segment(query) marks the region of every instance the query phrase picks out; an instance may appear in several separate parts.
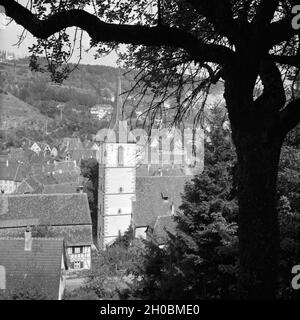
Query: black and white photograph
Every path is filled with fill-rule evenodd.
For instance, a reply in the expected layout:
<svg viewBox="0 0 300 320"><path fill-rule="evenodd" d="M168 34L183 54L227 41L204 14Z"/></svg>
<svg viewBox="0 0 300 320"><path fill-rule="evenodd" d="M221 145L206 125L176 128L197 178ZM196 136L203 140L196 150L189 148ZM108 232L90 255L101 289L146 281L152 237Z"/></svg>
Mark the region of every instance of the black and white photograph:
<svg viewBox="0 0 300 320"><path fill-rule="evenodd" d="M15 308L10 300L36 300L22 305L32 312L40 300L62 300L58 304L76 320L76 305L69 300L91 300L94 314L85 319L101 319L189 315L205 320L204 309L221 312L235 310L223 301L291 301L300 299L300 1L291 0L0 0L0 308L9 302L9 309ZM49 306L54 318L60 318L60 312Z"/></svg>

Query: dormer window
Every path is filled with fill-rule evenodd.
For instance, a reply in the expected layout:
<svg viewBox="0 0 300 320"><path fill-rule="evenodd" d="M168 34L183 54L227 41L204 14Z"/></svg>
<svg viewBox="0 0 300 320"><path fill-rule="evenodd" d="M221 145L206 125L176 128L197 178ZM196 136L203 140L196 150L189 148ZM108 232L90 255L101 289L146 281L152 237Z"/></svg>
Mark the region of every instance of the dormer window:
<svg viewBox="0 0 300 320"><path fill-rule="evenodd" d="M165 194L161 193L161 198L162 196L163 201L168 203L169 199L169 197L164 195Z"/></svg>

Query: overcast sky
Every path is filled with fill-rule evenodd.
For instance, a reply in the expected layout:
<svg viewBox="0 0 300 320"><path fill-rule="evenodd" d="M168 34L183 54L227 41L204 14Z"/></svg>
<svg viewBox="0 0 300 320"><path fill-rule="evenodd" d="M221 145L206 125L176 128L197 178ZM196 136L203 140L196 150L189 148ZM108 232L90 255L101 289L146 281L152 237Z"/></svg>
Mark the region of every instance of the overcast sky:
<svg viewBox="0 0 300 320"><path fill-rule="evenodd" d="M0 14L0 50L5 50L13 52L19 57L23 57L28 54L28 46L34 42L34 39L30 33L28 33L26 38L20 47L13 45L18 41L18 37L22 32L22 26L18 25L13 21L7 27L5 21L5 16L2 14ZM103 58L95 60L94 58L95 50L91 50L87 53L83 52L81 63L86 64L94 64L103 65L116 66L116 61L117 57L115 53L113 53ZM89 49L89 37L85 32L83 40L83 49ZM75 54L72 62L77 62L77 55ZM3 11L3 7L0 6L0 12Z"/></svg>

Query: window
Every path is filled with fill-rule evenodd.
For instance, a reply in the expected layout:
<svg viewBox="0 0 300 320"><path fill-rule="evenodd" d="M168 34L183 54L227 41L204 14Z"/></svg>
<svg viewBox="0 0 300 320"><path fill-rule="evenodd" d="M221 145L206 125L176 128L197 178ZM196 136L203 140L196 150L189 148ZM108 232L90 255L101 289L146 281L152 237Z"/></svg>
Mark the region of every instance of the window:
<svg viewBox="0 0 300 320"><path fill-rule="evenodd" d="M164 202L168 202L169 199L167 195L166 197L162 192L161 195L161 196Z"/></svg>
<svg viewBox="0 0 300 320"><path fill-rule="evenodd" d="M81 254L83 252L83 248L81 247L73 247L72 249L72 253L75 254Z"/></svg>
<svg viewBox="0 0 300 320"><path fill-rule="evenodd" d="M123 146L119 146L118 149L118 166L123 166L124 164L124 150Z"/></svg>
<svg viewBox="0 0 300 320"><path fill-rule="evenodd" d="M104 149L102 163L105 164L106 164L107 160L107 151L105 150Z"/></svg>
<svg viewBox="0 0 300 320"><path fill-rule="evenodd" d="M73 264L73 269L80 269L84 267L83 261L74 261Z"/></svg>
<svg viewBox="0 0 300 320"><path fill-rule="evenodd" d="M121 186L119 189L120 194L121 193L123 192L123 188Z"/></svg>

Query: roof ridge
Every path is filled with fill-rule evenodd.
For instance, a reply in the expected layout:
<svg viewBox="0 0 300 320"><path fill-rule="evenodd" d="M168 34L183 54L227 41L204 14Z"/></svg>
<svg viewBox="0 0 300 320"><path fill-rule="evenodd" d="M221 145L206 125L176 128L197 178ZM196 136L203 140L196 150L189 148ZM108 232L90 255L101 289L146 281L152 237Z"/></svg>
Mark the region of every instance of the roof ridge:
<svg viewBox="0 0 300 320"><path fill-rule="evenodd" d="M189 176L185 175L180 175L172 176L162 175L164 176L157 175L155 176L151 175L147 176L149 175L146 175L142 176L137 176L137 178L187 178L188 180Z"/></svg>
<svg viewBox="0 0 300 320"><path fill-rule="evenodd" d="M5 194L0 196L3 197L11 197L9 198L16 197L43 197L54 196L58 197L65 196L71 196L77 195L79 196L86 195L86 193L80 193L74 192L72 193L58 193L40 194Z"/></svg>
<svg viewBox="0 0 300 320"><path fill-rule="evenodd" d="M54 237L53 238L47 237L32 237L33 240L44 240L48 241L51 240L60 241L64 241L64 240L63 236L62 238ZM24 241L24 237L0 237L0 241L3 240L20 240Z"/></svg>

